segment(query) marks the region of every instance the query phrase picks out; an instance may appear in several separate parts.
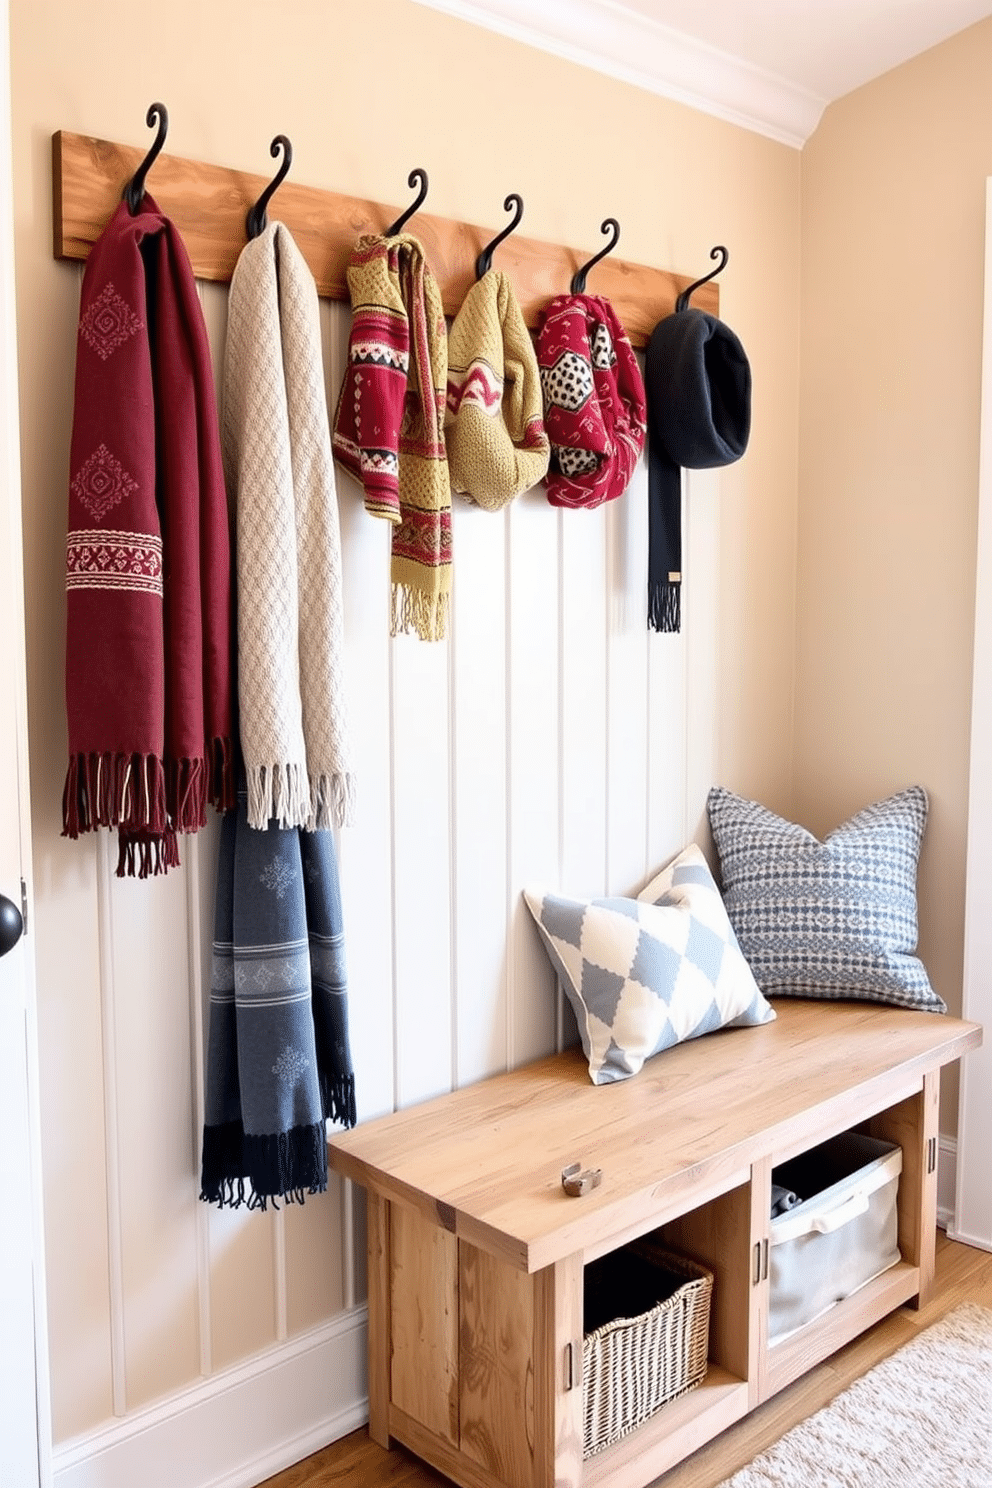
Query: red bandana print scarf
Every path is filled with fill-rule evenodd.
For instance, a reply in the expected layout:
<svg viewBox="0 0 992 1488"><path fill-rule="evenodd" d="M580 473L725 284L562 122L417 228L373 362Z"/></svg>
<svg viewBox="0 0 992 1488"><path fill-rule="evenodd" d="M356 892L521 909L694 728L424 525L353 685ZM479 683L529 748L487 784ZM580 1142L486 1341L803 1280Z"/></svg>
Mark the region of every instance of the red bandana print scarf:
<svg viewBox="0 0 992 1488"><path fill-rule="evenodd" d="M552 447L551 469L547 478L548 501L556 506L592 508L620 496L627 487L644 444L646 419L644 383L631 344L611 305L604 298L582 294L557 296L540 316L537 349L544 399L545 423Z"/></svg>
<svg viewBox="0 0 992 1488"><path fill-rule="evenodd" d="M122 201L88 258L81 293L68 502L66 684L69 761L63 799L63 834L73 838L103 826L119 830L118 876L158 874L179 863L175 832L194 832L203 825L208 800L223 810L233 806L229 531L209 347L190 262L177 230L146 193L137 216Z"/></svg>

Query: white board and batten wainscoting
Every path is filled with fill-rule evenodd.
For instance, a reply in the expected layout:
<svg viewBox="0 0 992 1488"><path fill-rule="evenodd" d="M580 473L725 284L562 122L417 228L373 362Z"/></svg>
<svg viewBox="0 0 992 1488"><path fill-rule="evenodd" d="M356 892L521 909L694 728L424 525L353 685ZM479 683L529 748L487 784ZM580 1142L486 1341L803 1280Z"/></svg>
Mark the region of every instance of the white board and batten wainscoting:
<svg viewBox="0 0 992 1488"><path fill-rule="evenodd" d="M50 1481L47 1328L45 1303L36 1013L33 937L24 934L0 959L0 1383L0 1486L14 1488L36 1488ZM25 635L21 556L22 548L12 213L9 11L7 0L0 0L0 385L0 797L0 891L15 907L29 909L22 897L31 881L31 840L28 774Z"/></svg>
<svg viewBox="0 0 992 1488"><path fill-rule="evenodd" d="M992 178L986 181L985 273L976 591L968 828L963 1017L992 1025L992 752ZM992 1177L988 1156L992 1146L992 1042L988 1039L961 1064L958 1150L954 1237L986 1250L992 1250Z"/></svg>
<svg viewBox="0 0 992 1488"><path fill-rule="evenodd" d="M560 512L536 489L495 515L459 502L454 511L454 594L450 640L437 646L388 635L389 529L366 515L357 486L338 470L351 728L360 772L357 824L338 834L350 991L349 1002L360 1119L411 1104L552 1052L563 1036L562 1000L520 895L524 881L584 894L633 891L702 827L707 789L720 774L720 633L729 541L721 536L721 487L744 479L739 470L690 473L686 504L682 635L647 633L647 472L643 460L625 497L593 512ZM154 886L115 878L110 840L69 844L76 981L59 1008L66 1045L75 1046L59 1101L74 1113L73 1158L48 1189L57 1233L70 1231L75 1205L102 1206L106 1225L82 1233L72 1277L60 1276L56 1329L54 1488L244 1488L362 1424L367 1416L364 1194L332 1175L328 1194L266 1215L214 1210L197 1201L197 1177L217 826L182 844L183 867ZM351 313L346 305L320 302L328 384L333 399L344 368ZM227 289L204 283L200 292L216 362L223 347ZM59 265L78 293L79 267Z"/></svg>

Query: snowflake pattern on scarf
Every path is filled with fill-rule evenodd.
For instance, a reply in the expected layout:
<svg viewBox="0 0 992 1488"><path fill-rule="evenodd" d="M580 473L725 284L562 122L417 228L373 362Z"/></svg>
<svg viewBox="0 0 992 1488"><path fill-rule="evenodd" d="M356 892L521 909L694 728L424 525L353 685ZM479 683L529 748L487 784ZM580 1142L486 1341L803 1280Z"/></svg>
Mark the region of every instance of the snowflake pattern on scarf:
<svg viewBox="0 0 992 1488"><path fill-rule="evenodd" d="M297 1050L287 1043L271 1068L271 1072L287 1087L291 1086L309 1068L309 1061Z"/></svg>
<svg viewBox="0 0 992 1488"><path fill-rule="evenodd" d="M267 865L259 877L259 881L280 900L284 898L287 890L294 881L295 873L281 858L274 858Z"/></svg>

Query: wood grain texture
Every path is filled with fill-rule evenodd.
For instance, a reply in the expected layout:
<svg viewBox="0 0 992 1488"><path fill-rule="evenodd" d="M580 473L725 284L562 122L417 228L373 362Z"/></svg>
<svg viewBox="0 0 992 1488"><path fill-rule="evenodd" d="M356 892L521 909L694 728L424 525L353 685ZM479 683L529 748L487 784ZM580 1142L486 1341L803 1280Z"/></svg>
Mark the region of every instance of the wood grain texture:
<svg viewBox="0 0 992 1488"><path fill-rule="evenodd" d="M458 1388L458 1243L451 1234L421 1218L416 1212L398 1205L391 1207L390 1240L391 1266L391 1403L455 1446L459 1439Z"/></svg>
<svg viewBox="0 0 992 1488"><path fill-rule="evenodd" d="M648 1062L634 1080L592 1087L581 1051L572 1050L330 1138L330 1162L352 1179L422 1207L442 1202L453 1211L456 1234L532 1272L641 1224L645 1230L681 1212L706 1185L730 1188L741 1170L765 1156L800 1151L920 1090L924 1076L980 1043L981 1027L961 1020L860 1003L828 1004L785 999L777 1004L777 1021L757 1028L727 1031L683 1044ZM602 1185L578 1201L562 1194L560 1169L577 1159L604 1172Z"/></svg>
<svg viewBox="0 0 992 1488"><path fill-rule="evenodd" d="M227 282L245 242L245 216L271 178L161 153L155 162L146 185L161 209L176 223L186 244L197 278ZM55 258L85 259L120 200L122 189L143 159L146 150L60 130L53 137L53 225ZM294 183L289 177L270 201L269 218L286 223L313 272L320 296L347 300L346 265L357 238L365 233L382 233L403 209ZM634 345L643 348L656 322L673 310L677 294L706 270L687 276L610 257L595 265L586 288L611 300ZM540 310L550 299L568 290L572 276L593 255L514 234L500 246L498 265L512 278L527 324L535 327ZM499 228L476 227L421 212L411 219L409 229L420 239L440 285L446 314L453 316L474 280L476 258ZM718 315L720 291L713 280L694 293L693 307Z"/></svg>
<svg viewBox="0 0 992 1488"><path fill-rule="evenodd" d="M714 1277L709 1330L709 1360L743 1381L752 1378L757 1358L754 1342L757 1323L751 1272L752 1234L756 1217L753 1213L752 1194L757 1200L760 1184L743 1184L665 1226L661 1232L665 1245L711 1269ZM762 1194L761 1213L767 1212L768 1200Z"/></svg>
<svg viewBox="0 0 992 1488"><path fill-rule="evenodd" d="M933 1282L934 1260L934 1235L930 1226L921 1226L920 1215L932 1212L936 1202L936 1146L938 1139L939 1099L939 1071L926 1077L919 1093L866 1123L866 1128L874 1137L897 1143L903 1150L903 1164L898 1187L898 1240L903 1259L920 1270L920 1302L925 1301Z"/></svg>
<svg viewBox="0 0 992 1488"><path fill-rule="evenodd" d="M965 1300L992 1308L992 1255L937 1235L935 1287L929 1301L918 1311L899 1308L782 1392L760 1409L730 1427L684 1462L669 1469L663 1488L715 1488L793 1426L813 1413L861 1375ZM387 1453L376 1447L363 1428L270 1479L261 1488L448 1488L450 1480L402 1448ZM596 1481L595 1459L589 1459L584 1480L587 1487Z"/></svg>
<svg viewBox="0 0 992 1488"><path fill-rule="evenodd" d="M390 1386L389 1369L391 1324L390 1313L390 1205L375 1192L369 1192L367 1207L368 1315L369 1399L369 1435L379 1446L388 1449L390 1441L388 1423Z"/></svg>
<svg viewBox="0 0 992 1488"><path fill-rule="evenodd" d="M582 1257L576 1255L559 1262L539 1276L552 1284L539 1287L539 1302L545 1311L539 1317L539 1340L550 1367L539 1374L539 1391L542 1384L549 1397L550 1418L549 1426L553 1455L547 1480L558 1488L578 1488L583 1480L584 1405L581 1374L583 1323L582 1294ZM571 1349L571 1367L566 1371L566 1348Z"/></svg>
<svg viewBox="0 0 992 1488"><path fill-rule="evenodd" d="M535 1325L537 1280L464 1242L459 1245L460 1337L460 1444L462 1453L491 1474L493 1480L510 1488L551 1488L549 1481L535 1477L535 1457L547 1461L547 1444L539 1455L536 1451L535 1394ZM542 1411L542 1426L549 1428L546 1412Z"/></svg>

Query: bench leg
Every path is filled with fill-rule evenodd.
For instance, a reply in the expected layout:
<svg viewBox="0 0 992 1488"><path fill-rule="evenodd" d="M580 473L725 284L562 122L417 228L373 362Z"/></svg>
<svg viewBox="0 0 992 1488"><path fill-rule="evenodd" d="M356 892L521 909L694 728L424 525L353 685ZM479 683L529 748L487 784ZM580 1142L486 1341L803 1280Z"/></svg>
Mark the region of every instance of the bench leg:
<svg viewBox="0 0 992 1488"><path fill-rule="evenodd" d="M368 1363L369 1385L369 1435L371 1440L388 1450L390 1446L389 1423L390 1384L389 1377L390 1345L389 1203L382 1195L369 1189L367 1208L368 1247Z"/></svg>

